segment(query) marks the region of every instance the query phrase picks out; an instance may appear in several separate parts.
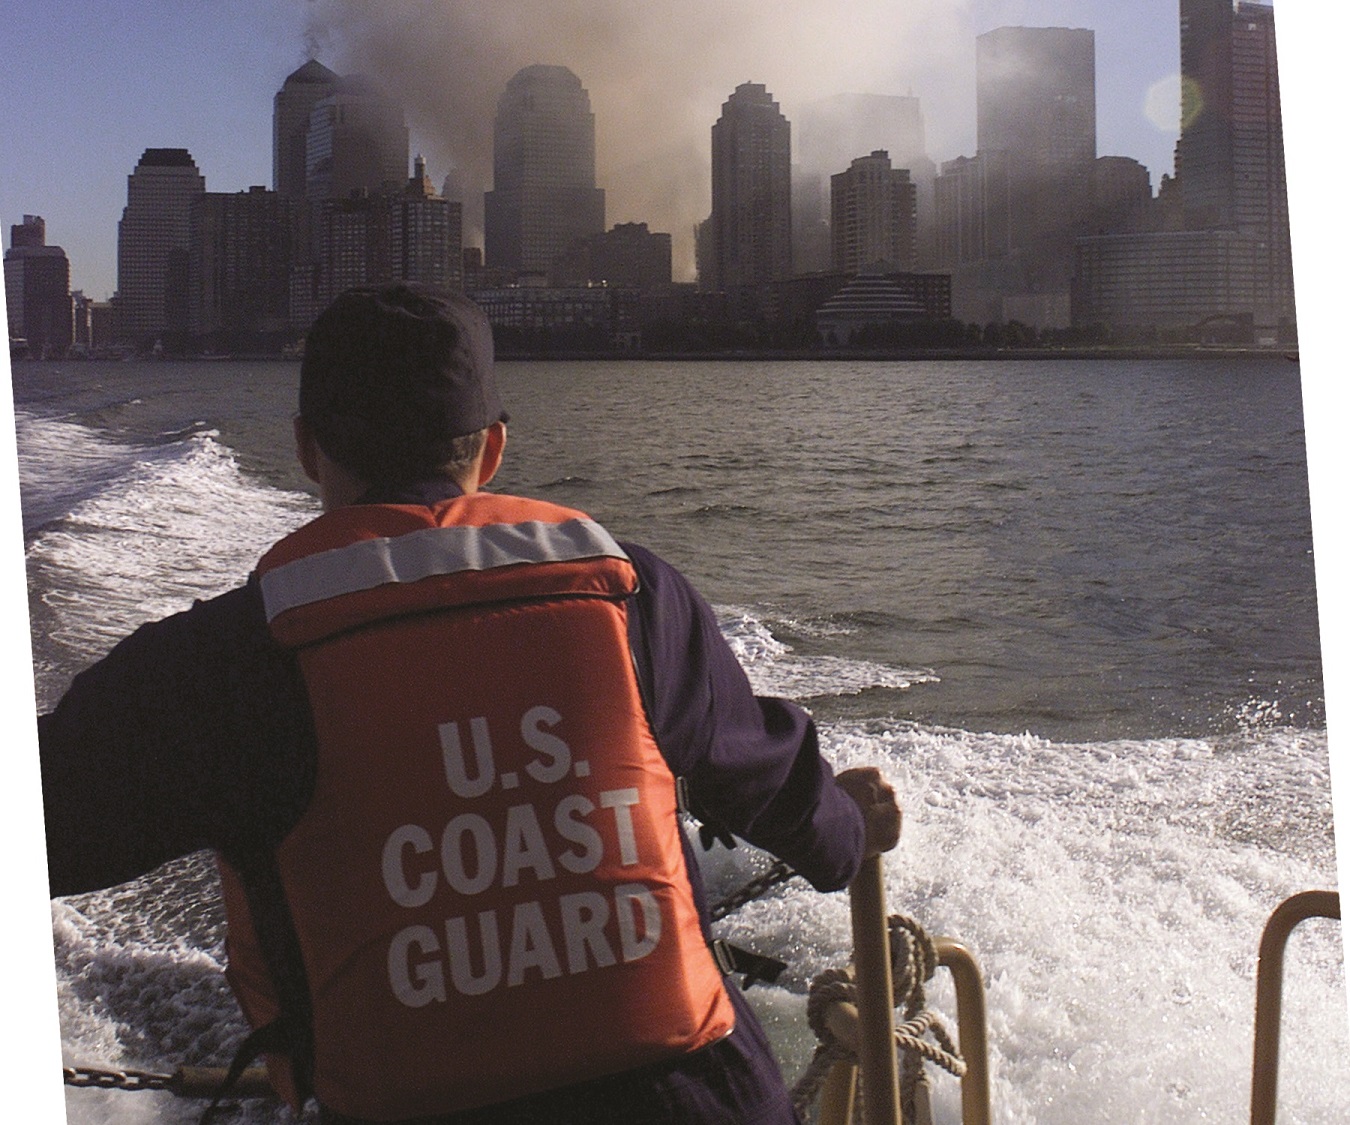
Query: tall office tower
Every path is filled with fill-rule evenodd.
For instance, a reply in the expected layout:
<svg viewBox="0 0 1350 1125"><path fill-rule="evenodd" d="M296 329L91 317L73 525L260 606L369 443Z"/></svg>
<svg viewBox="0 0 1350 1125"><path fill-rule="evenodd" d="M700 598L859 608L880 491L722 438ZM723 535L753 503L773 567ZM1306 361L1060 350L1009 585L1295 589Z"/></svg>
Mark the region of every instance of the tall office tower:
<svg viewBox="0 0 1350 1125"><path fill-rule="evenodd" d="M297 257L295 215L303 203L258 186L237 193L203 193L192 206L189 267L191 300L188 328L208 350L260 349L279 342L287 328L290 274Z"/></svg>
<svg viewBox="0 0 1350 1125"><path fill-rule="evenodd" d="M792 276L791 156L791 127L763 84L745 83L738 86L722 107L722 114L711 130L712 166L712 203L709 238L711 276L699 280L704 290L725 291L761 285Z"/></svg>
<svg viewBox="0 0 1350 1125"><path fill-rule="evenodd" d="M596 185L595 158L595 124L588 93L577 76L563 66L532 65L512 76L498 102L494 126L493 187L484 194L485 256L488 267L516 271L548 273L553 261L579 239L605 231L605 195Z"/></svg>
<svg viewBox="0 0 1350 1125"><path fill-rule="evenodd" d="M1180 0L1180 45L1182 82L1181 129L1175 152L1175 163L1181 185L1185 225L1191 229L1210 229L1233 225L1233 147L1234 141L1233 0Z"/></svg>
<svg viewBox="0 0 1350 1125"><path fill-rule="evenodd" d="M882 149L889 153L894 168L908 170L916 189L917 252L920 265L932 265L935 224L934 182L938 169L926 151L926 130L920 100L914 96L844 93L805 105L795 119L794 161L800 173L794 188L794 208L798 229L808 228L814 221L828 222L828 178L847 166L855 155ZM798 184L815 176L822 186L819 205L809 195L798 191Z"/></svg>
<svg viewBox="0 0 1350 1125"><path fill-rule="evenodd" d="M357 192L399 191L408 179L409 136L401 105L381 93L369 80L356 75L338 78L331 91L314 103L306 135L305 195L314 200L346 198Z"/></svg>
<svg viewBox="0 0 1350 1125"><path fill-rule="evenodd" d="M462 246L462 205L437 195L427 175L422 157L418 156L414 162L414 173L401 195L390 198L388 204L391 275L396 279L426 283L444 288L461 288L463 283Z"/></svg>
<svg viewBox="0 0 1350 1125"><path fill-rule="evenodd" d="M68 259L62 247L45 245L45 221L39 216L25 215L23 224L11 226L11 246L4 254L3 267L9 337L26 341L28 355L35 357L60 357L73 343L74 322Z"/></svg>
<svg viewBox="0 0 1350 1125"><path fill-rule="evenodd" d="M1096 156L1095 59L1094 32L1085 29L1006 27L985 33L977 38L977 146L979 152L1004 151L1008 159L1010 244L1022 258L1031 288L1046 291L1067 286L1072 270L1073 237L1081 234L1090 209L1091 176Z"/></svg>
<svg viewBox="0 0 1350 1125"><path fill-rule="evenodd" d="M893 168L887 150L875 150L868 156L854 159L847 170L831 176L831 225L834 269L853 273L882 264L890 271L913 271L916 255L916 189L907 169Z"/></svg>
<svg viewBox="0 0 1350 1125"><path fill-rule="evenodd" d="M1289 243L1289 223L1273 10L1262 4L1224 0L1181 0L1182 122L1175 156L1186 229L1231 229L1255 239L1258 245L1258 287L1284 318L1293 316L1292 270Z"/></svg>
<svg viewBox="0 0 1350 1125"><path fill-rule="evenodd" d="M149 343L165 332L186 331L190 291L188 279L192 204L205 192L205 181L186 148L147 148L128 180L128 198L118 230L118 289L115 301L118 337L128 342Z"/></svg>
<svg viewBox="0 0 1350 1125"><path fill-rule="evenodd" d="M307 137L311 115L316 104L333 93L340 80L338 75L316 60L311 59L287 77L274 99L273 124L273 188L281 197L298 199L305 195Z"/></svg>

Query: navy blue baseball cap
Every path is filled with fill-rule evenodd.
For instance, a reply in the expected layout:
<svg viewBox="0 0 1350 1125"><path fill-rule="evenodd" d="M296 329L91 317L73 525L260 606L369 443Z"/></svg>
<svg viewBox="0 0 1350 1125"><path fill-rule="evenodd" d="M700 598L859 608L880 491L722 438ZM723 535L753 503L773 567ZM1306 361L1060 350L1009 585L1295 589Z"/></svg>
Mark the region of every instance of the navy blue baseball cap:
<svg viewBox="0 0 1350 1125"><path fill-rule="evenodd" d="M318 317L308 333L300 373L299 412L327 456L370 483L398 483L426 477L451 460L453 440L508 419L496 388L492 331L484 311L462 294L425 285L401 282L350 289L338 296Z"/></svg>

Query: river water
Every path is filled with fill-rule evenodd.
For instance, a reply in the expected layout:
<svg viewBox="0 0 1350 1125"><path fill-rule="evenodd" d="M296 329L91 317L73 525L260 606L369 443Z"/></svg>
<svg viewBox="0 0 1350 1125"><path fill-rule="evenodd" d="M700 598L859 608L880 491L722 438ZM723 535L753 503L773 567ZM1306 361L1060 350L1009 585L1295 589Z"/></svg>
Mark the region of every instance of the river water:
<svg viewBox="0 0 1350 1125"><path fill-rule="evenodd" d="M499 377L512 422L506 464L495 486L584 508L620 537L646 543L684 570L717 608L723 631L760 691L797 698L816 715L826 753L837 765L880 764L907 806L904 840L885 862L890 906L970 945L988 981L995 1119L1000 1122L1235 1121L1247 1112L1255 951L1265 916L1290 892L1335 885L1334 845L1298 367L1277 356L1162 361L506 363ZM38 707L51 706L71 676L136 625L238 583L268 543L318 511L289 451L297 365L261 362L16 364L14 387ZM63 1048L68 1063L157 1069L223 1060L242 1029L220 984L220 919L209 865L195 856L134 884L53 904ZM1281 1121L1339 1122L1350 1095L1340 931L1317 920L1298 928L1289 955ZM791 1083L810 1057L803 996L813 974L848 960L848 901L791 883L721 923L725 936L791 962L779 986L752 991ZM69 1091L71 1121L187 1121L198 1108L159 1095ZM746 847L705 857L713 890L731 890L765 863ZM934 1077L939 1120L958 1119L956 1083ZM940 971L929 998L954 1017L950 985ZM258 1103L246 1119L268 1121L276 1114Z"/></svg>

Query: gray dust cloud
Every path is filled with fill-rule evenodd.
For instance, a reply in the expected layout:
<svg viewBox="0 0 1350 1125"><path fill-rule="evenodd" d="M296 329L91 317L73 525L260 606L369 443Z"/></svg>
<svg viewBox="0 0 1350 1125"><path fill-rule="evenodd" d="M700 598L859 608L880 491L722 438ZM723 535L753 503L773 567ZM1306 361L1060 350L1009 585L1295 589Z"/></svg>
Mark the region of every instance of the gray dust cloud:
<svg viewBox="0 0 1350 1125"><path fill-rule="evenodd" d="M710 209L709 132L727 97L742 82L763 83L789 118L813 102L846 92L920 96L930 143L954 129L969 134L943 146L943 159L973 145L974 35L963 22L965 5L943 0L840 0L827 6L816 0L652 0L425 0L373 5L359 0L310 0L306 52L342 73L364 73L403 103L413 135L437 187L451 174L464 194L467 245L478 242L482 191L492 186L492 126L497 100L511 74L536 62L569 67L589 92L597 133L597 184L607 192L606 223L647 222L652 230L672 233L678 275L692 275L692 231Z"/></svg>

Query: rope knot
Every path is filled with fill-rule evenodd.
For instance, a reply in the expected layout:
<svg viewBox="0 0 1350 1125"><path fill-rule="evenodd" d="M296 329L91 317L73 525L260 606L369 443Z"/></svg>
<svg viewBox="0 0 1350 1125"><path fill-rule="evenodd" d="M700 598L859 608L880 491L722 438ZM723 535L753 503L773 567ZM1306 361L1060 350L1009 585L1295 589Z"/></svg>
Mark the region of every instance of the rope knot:
<svg viewBox="0 0 1350 1125"><path fill-rule="evenodd" d="M903 1012L901 1024L895 1030L895 1043L900 1056L901 1105L904 1120L913 1121L918 1090L928 1082L922 1066L926 1059L960 1079L967 1070L938 1014L926 1008L924 985L935 973L939 960L934 942L915 919L895 914L887 919L892 975L892 1004ZM827 1025L827 1012L837 1003L857 1004L857 989L852 968L826 970L812 980L807 1001L807 1020L819 1042L813 1057L792 1091L793 1104L804 1118L835 1062L857 1063L856 1053L837 1038Z"/></svg>

